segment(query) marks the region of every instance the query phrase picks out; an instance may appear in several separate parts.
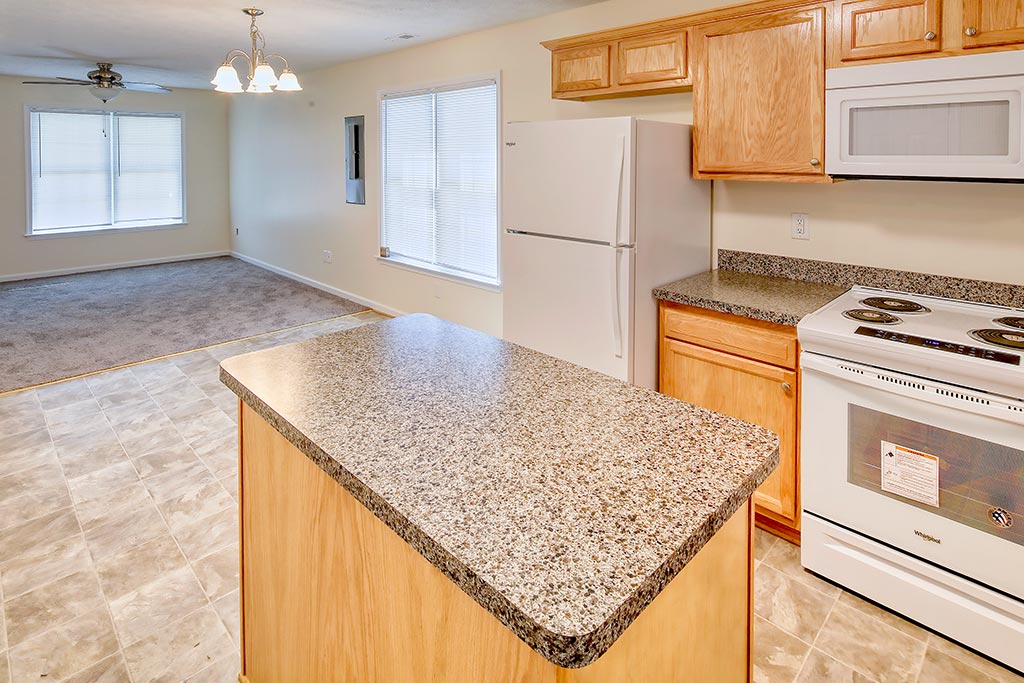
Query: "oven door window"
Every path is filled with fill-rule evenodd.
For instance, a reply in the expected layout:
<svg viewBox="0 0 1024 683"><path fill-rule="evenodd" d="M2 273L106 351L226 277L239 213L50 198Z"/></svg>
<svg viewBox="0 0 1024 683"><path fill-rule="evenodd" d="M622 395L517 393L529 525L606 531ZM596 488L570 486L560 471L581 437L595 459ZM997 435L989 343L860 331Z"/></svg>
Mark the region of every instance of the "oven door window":
<svg viewBox="0 0 1024 683"><path fill-rule="evenodd" d="M1024 545L1024 451L849 403L848 482L855 485L1020 545Z"/></svg>

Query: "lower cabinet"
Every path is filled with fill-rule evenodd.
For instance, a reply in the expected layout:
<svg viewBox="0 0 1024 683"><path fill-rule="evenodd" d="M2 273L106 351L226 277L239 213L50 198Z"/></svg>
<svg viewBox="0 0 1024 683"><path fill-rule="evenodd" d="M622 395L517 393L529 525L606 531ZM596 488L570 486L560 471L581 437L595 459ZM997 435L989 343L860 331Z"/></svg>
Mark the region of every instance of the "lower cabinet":
<svg viewBox="0 0 1024 683"><path fill-rule="evenodd" d="M780 436L780 464L754 495L757 525L798 543L800 522L799 479L799 377L796 368L796 332L793 328L695 308L661 303L660 391L684 401L770 429ZM759 360L766 357L775 358L786 367ZM793 353L778 353L785 346L792 348Z"/></svg>

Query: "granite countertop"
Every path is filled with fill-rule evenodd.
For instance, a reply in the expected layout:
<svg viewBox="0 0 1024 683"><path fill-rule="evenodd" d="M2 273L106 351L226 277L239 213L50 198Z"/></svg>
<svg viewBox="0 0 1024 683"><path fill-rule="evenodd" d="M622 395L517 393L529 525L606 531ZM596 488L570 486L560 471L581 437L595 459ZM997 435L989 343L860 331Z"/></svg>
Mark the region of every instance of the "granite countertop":
<svg viewBox="0 0 1024 683"><path fill-rule="evenodd" d="M747 499L778 463L778 439L772 432L427 315L416 314L224 360L221 380L336 481L532 648L560 667L582 667L596 660Z"/></svg>
<svg viewBox="0 0 1024 683"><path fill-rule="evenodd" d="M726 270L713 270L676 281L656 288L653 295L658 299L733 314L745 317L794 326L806 315L816 310L846 291L846 287Z"/></svg>

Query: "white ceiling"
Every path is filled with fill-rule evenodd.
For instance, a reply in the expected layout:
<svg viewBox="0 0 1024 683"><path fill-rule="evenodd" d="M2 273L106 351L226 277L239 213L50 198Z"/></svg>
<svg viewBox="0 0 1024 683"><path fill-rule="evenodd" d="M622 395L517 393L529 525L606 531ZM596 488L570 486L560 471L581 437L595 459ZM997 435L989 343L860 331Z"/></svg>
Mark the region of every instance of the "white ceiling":
<svg viewBox="0 0 1024 683"><path fill-rule="evenodd" d="M0 74L39 77L69 76L81 78L98 61L111 61L126 80L155 82L174 87L205 87L229 48L248 46L248 18L241 11L247 0L93 0L0 0ZM345 61L592 3L598 0L252 0L267 13L258 21L270 51L283 53L297 74ZM393 39L402 32L416 35L412 40Z"/></svg>

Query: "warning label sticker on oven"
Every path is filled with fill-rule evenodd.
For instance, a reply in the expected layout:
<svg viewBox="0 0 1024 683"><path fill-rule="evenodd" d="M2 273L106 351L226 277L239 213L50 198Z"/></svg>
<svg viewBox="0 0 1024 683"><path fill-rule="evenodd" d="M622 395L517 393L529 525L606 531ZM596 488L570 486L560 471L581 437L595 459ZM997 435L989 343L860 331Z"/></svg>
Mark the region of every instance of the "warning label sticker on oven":
<svg viewBox="0 0 1024 683"><path fill-rule="evenodd" d="M886 441L881 441L881 485L883 490L939 508L939 457L911 449Z"/></svg>

